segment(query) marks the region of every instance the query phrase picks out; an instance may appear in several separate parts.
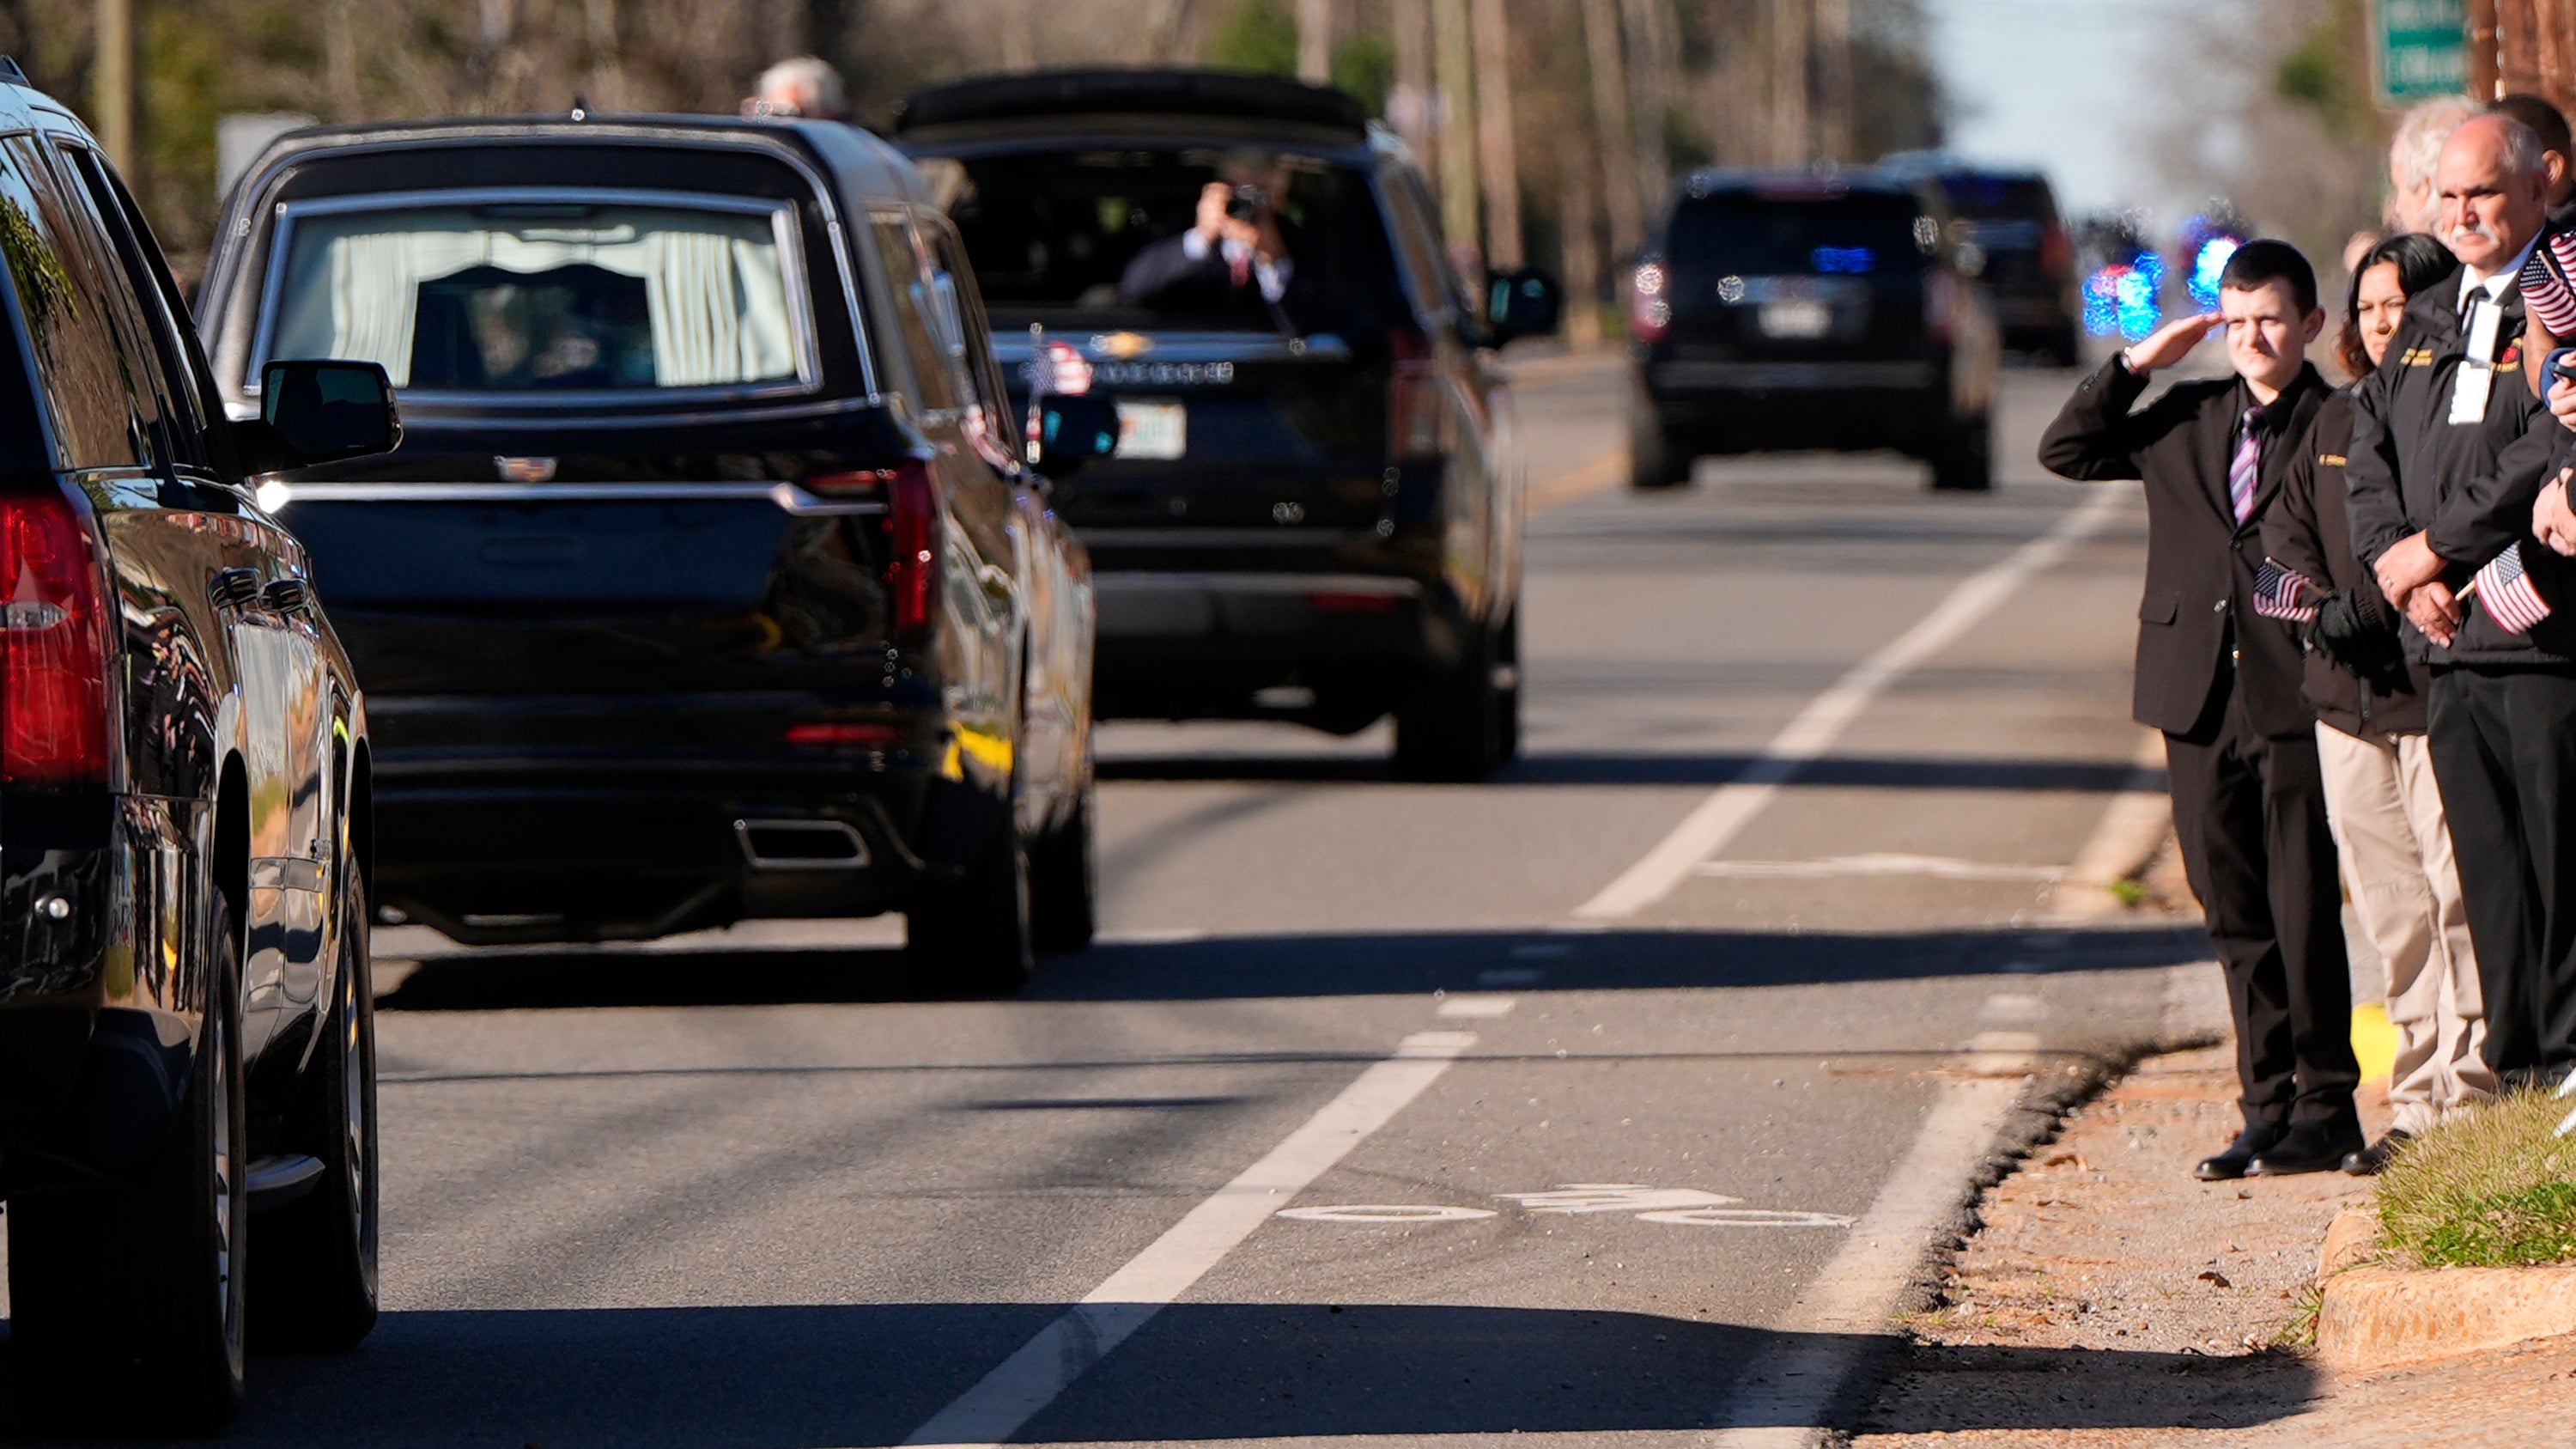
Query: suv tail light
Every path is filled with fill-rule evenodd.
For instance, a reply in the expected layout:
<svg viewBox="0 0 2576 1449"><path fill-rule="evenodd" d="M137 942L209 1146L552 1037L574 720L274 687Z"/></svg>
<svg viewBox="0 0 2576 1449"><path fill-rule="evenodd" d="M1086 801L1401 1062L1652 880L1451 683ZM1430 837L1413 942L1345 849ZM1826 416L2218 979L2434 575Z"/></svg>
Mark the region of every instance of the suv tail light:
<svg viewBox="0 0 2576 1449"><path fill-rule="evenodd" d="M1662 340L1671 323L1672 311L1668 292L1669 278L1665 268L1659 263L1649 262L1638 266L1632 275L1630 292L1631 310L1630 323L1633 340L1648 344Z"/></svg>
<svg viewBox="0 0 2576 1449"><path fill-rule="evenodd" d="M1423 459L1440 455L1442 407L1438 393L1439 382L1427 336L1410 328L1399 328L1390 335L1391 368L1388 429L1391 449L1398 459Z"/></svg>
<svg viewBox="0 0 2576 1449"><path fill-rule="evenodd" d="M83 516L65 494L49 493L0 499L0 657L0 779L12 785L106 784L111 743L109 684L110 633L99 566Z"/></svg>
<svg viewBox="0 0 2576 1449"><path fill-rule="evenodd" d="M890 606L890 628L897 638L917 638L929 632L937 589L940 543L938 500L928 462L914 458L894 468L808 475L800 485L818 496L836 499L882 499L885 504L883 524L887 547L885 577Z"/></svg>

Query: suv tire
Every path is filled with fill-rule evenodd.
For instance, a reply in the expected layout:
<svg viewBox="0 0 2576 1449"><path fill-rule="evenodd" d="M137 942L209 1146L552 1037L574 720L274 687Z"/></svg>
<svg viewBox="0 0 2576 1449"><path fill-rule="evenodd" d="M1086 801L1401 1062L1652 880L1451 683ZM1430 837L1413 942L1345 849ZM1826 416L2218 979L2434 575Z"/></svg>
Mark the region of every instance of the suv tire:
<svg viewBox="0 0 2576 1449"><path fill-rule="evenodd" d="M7 1219L15 1380L42 1417L93 1432L103 1411L119 1428L182 1435L214 1433L235 1418L243 1398L248 1139L237 988L241 942L227 898L215 892L210 932L217 942L203 977L206 1006L177 1119L122 1185L27 1195L8 1204Z"/></svg>
<svg viewBox="0 0 2576 1449"><path fill-rule="evenodd" d="M1023 989L1035 975L1029 857L1019 838L1015 810L1005 807L993 825L987 845L957 883L930 888L907 912L907 950L917 976L942 995L1005 996Z"/></svg>
<svg viewBox="0 0 2576 1449"><path fill-rule="evenodd" d="M297 1083L287 1112L287 1149L313 1155L324 1167L321 1178L305 1196L261 1214L253 1228L262 1270L253 1311L261 1343L326 1352L347 1351L365 1338L377 1320L380 1186L376 1098L373 992L369 978L369 900L364 882L344 869L335 992L311 1065Z"/></svg>
<svg viewBox="0 0 2576 1449"><path fill-rule="evenodd" d="M1687 444L1661 423L1651 404L1641 399L1630 404L1630 480L1633 491L1664 491L1687 486L1691 481L1694 458Z"/></svg>
<svg viewBox="0 0 2576 1449"><path fill-rule="evenodd" d="M1072 815L1044 833L1028 856L1033 943L1038 952L1067 953L1083 950L1092 942L1097 926L1096 782L1087 749L1080 792Z"/></svg>
<svg viewBox="0 0 2576 1449"><path fill-rule="evenodd" d="M1945 423L1929 457L1932 488L1938 491L1985 492L1992 488L1991 429L1989 417L1981 415L1965 420Z"/></svg>
<svg viewBox="0 0 2576 1449"><path fill-rule="evenodd" d="M1396 712L1395 772L1403 779L1428 782L1471 783L1489 778L1504 763L1507 732L1516 741L1516 719L1508 731L1503 718L1508 708L1516 715L1517 691L1500 688L1497 679L1497 635L1479 629L1460 660L1423 680Z"/></svg>

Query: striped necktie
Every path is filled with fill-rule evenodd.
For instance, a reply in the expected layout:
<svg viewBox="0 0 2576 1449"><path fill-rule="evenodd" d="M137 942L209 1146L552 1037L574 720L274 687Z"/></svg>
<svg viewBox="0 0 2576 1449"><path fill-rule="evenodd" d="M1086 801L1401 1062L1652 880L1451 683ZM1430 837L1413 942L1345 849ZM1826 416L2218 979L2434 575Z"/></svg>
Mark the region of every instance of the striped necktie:
<svg viewBox="0 0 2576 1449"><path fill-rule="evenodd" d="M2236 521L2241 524L2249 520L2253 512L2259 479L2260 441L2258 429L2263 414L2260 407L2246 409L2241 419L2240 441L2235 451L2229 474L2229 491Z"/></svg>

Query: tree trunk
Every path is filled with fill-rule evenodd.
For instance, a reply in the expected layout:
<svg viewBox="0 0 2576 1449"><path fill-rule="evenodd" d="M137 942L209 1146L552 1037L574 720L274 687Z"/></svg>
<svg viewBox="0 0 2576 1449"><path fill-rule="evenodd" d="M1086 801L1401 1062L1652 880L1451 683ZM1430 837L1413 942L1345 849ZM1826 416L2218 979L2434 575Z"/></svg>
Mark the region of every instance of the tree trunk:
<svg viewBox="0 0 2576 1449"><path fill-rule="evenodd" d="M1298 78L1312 84L1329 83L1331 50L1334 37L1333 0L1297 0L1296 12L1299 45Z"/></svg>
<svg viewBox="0 0 2576 1449"><path fill-rule="evenodd" d="M1517 269L1524 263L1511 66L1511 45L1503 0L1475 0L1473 15L1474 48L1477 77L1477 139L1486 204L1485 256L1490 269Z"/></svg>
<svg viewBox="0 0 2576 1449"><path fill-rule="evenodd" d="M1435 106L1440 136L1439 170L1444 233L1451 248L1473 248L1478 245L1481 211L1477 187L1476 122L1473 51L1467 12L1468 0L1433 0L1438 99Z"/></svg>
<svg viewBox="0 0 2576 1449"><path fill-rule="evenodd" d="M1557 129L1558 165L1564 180L1560 263L1563 275L1566 338L1575 348L1592 348L1602 341L1602 283L1596 200L1604 169L1598 164L1601 154L1577 126L1567 126Z"/></svg>
<svg viewBox="0 0 2576 1449"><path fill-rule="evenodd" d="M1813 159L1813 136L1810 113L1810 0L1772 0L1769 13L1773 112L1773 154L1776 164L1802 168Z"/></svg>
<svg viewBox="0 0 2576 1449"><path fill-rule="evenodd" d="M1639 193L1639 178L1630 163L1634 152L1624 40L1614 0L1582 0L1597 146L1593 156L1570 174L1599 175L1613 257L1622 263L1633 256L1641 238L1645 205Z"/></svg>
<svg viewBox="0 0 2576 1449"><path fill-rule="evenodd" d="M1432 25L1428 0L1393 0L1390 6L1395 62L1395 89L1389 103L1389 118L1403 141L1432 179L1435 195L1439 189L1438 124L1433 67Z"/></svg>
<svg viewBox="0 0 2576 1449"><path fill-rule="evenodd" d="M1854 164L1870 159L1855 155L1855 107L1851 0L1816 0L1814 10L1818 121L1816 128L1816 149L1820 159Z"/></svg>
<svg viewBox="0 0 2576 1449"><path fill-rule="evenodd" d="M1678 79L1678 44L1671 28L1670 0L1621 0L1636 100L1632 130L1637 153L1637 183L1644 200L1644 209L1650 213L1660 208L1670 184L1665 132Z"/></svg>
<svg viewBox="0 0 2576 1449"><path fill-rule="evenodd" d="M138 65L140 52L135 0L97 0L95 11L95 64L91 103L98 137L113 166L128 179L131 189L143 189L136 169L140 158Z"/></svg>

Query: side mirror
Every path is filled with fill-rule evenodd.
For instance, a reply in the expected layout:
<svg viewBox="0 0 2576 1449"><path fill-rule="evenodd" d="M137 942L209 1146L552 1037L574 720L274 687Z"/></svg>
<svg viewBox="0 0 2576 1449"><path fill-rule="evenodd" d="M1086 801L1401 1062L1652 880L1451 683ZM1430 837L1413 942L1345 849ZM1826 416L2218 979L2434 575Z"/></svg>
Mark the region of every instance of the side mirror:
<svg viewBox="0 0 2576 1449"><path fill-rule="evenodd" d="M1120 437L1120 423L1113 399L1087 394L1049 394L1037 401L1029 450L1030 464L1044 477L1061 478L1075 472L1086 460L1114 456Z"/></svg>
<svg viewBox="0 0 2576 1449"><path fill-rule="evenodd" d="M1519 337L1553 334L1558 328L1562 304L1560 288L1553 277L1537 268L1493 273L1488 283L1486 321L1495 347Z"/></svg>
<svg viewBox="0 0 2576 1449"><path fill-rule="evenodd" d="M402 430L388 375L379 363L336 360L286 360L268 362L262 371L261 418L237 425L247 471L254 473L274 472L392 451L401 442Z"/></svg>

